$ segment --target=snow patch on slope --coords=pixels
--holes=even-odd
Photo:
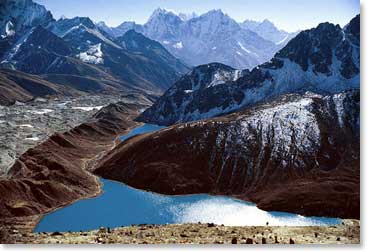
[[[3,34],[2,37],[3,38],[13,36],[15,35],[15,32],[13,23],[10,21],[9,20],[6,24],[5,29],[5,35],[6,33],[5,37]]]
[[[333,96],[333,100],[335,105],[335,109],[337,114],[339,126],[342,127],[344,123],[343,122],[344,106],[343,102],[344,103],[345,94],[344,93],[340,93]]]
[[[75,110],[90,111],[95,110],[99,110],[103,108],[103,106],[91,106],[83,107],[77,106],[79,107],[73,107],[71,108]]]
[[[173,47],[177,49],[182,49],[183,47],[183,43],[181,42],[179,42],[173,45]]]
[[[32,33],[34,29],[32,28],[17,40],[17,41],[11,49],[7,54],[6,56],[5,54],[4,60],[0,63],[5,63],[10,62],[13,58],[18,52],[21,46],[26,42],[28,38]]]
[[[289,35],[286,35],[283,39],[277,42],[276,41],[276,45],[279,45],[283,43],[288,39]]]
[[[244,47],[241,42],[238,42],[238,44],[242,50],[243,50],[248,53],[251,53],[251,51]]]
[[[264,147],[267,143],[267,134],[272,133],[275,135],[273,145],[274,143],[272,154],[283,154],[289,152],[292,144],[296,146],[296,148],[303,152],[314,151],[320,144],[319,140],[320,138],[320,132],[315,115],[310,111],[313,100],[310,98],[303,98],[301,100],[284,104],[274,107],[255,112],[251,117],[245,119],[242,123],[242,129],[244,134],[248,133],[250,128],[256,129],[257,128],[262,128],[261,132],[262,134],[262,144]]]
[[[258,54],[250,50],[243,46],[244,45],[240,42],[238,42],[238,44],[242,50],[249,54],[251,54],[255,56],[255,57],[259,57]],[[238,52],[237,53],[237,54],[242,55],[242,53]]]
[[[77,55],[75,56],[80,59],[84,62],[94,64],[103,64],[104,62],[102,49],[101,51],[101,43],[98,43],[98,44],[90,46],[88,50]]]
[[[228,81],[236,81],[241,75],[242,70],[237,70],[233,71],[216,71],[213,76],[212,79],[212,80],[208,85],[207,87],[209,88],[217,85],[224,84]]]

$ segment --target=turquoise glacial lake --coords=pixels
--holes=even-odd
[[[204,194],[176,196],[168,196],[136,189],[121,183],[104,179],[99,179],[103,184],[103,192],[100,196],[88,199],[81,200],[44,216],[34,230],[36,232],[71,231],[85,231],[95,229],[102,226],[114,228],[112,227],[126,226],[134,224],[161,224],[184,223],[213,223],[234,226],[258,226],[265,225],[268,221],[269,225],[292,226],[319,225],[329,225],[342,223],[339,218],[313,217],[305,217],[300,215],[282,212],[269,212],[258,209],[255,204],[224,196],[215,196]],[[164,128],[159,126],[146,124],[136,128],[129,133],[120,138],[124,140],[135,135],[154,131]]]

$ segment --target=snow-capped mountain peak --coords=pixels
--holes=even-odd
[[[64,37],[69,33],[74,30],[82,27],[91,29],[95,29],[95,25],[92,20],[87,17],[76,17],[69,19],[70,18],[65,18],[57,20],[56,22],[52,24],[50,28],[52,32],[61,37]]]
[[[178,16],[179,14],[172,10],[170,10],[163,8],[157,8],[152,14],[149,18],[147,23],[152,22],[154,22],[155,19],[164,18],[178,19],[180,20],[182,19]]]
[[[271,41],[280,47],[279,49],[283,47],[294,37],[299,33],[295,32],[291,33],[277,28],[272,22],[267,19],[265,19],[261,22],[250,20],[245,20],[242,24],[241,22],[241,27],[244,29],[250,30],[256,33],[265,39]]]
[[[129,30],[133,29],[151,39],[159,42],[172,54],[189,65],[193,66],[215,62],[226,64],[238,69],[250,69],[258,65],[267,61],[293,37],[286,33],[274,40],[274,42],[249,29],[244,29],[236,21],[226,14],[220,9],[211,10],[199,16],[194,13],[190,14],[178,14],[174,11],[161,8],[157,8],[150,17],[147,23],[140,25],[133,22],[125,22],[116,27],[107,27],[101,23],[97,27],[115,37],[120,37]]]
[[[144,26],[144,34],[150,38],[160,41],[167,39],[171,39],[178,36],[179,28],[183,22],[181,18],[171,11],[168,11],[164,9],[158,8],[160,9],[155,10],[151,16],[148,21]]]

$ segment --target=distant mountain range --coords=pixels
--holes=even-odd
[[[161,43],[171,53],[186,63],[193,66],[215,62],[222,63],[238,69],[250,69],[271,59],[276,52],[287,44],[297,33],[290,33],[277,29],[274,24],[267,20],[261,23],[246,21],[240,24],[220,10],[213,10],[199,16],[195,14],[188,15],[178,14],[164,9],[158,8],[152,14],[147,23],[141,25],[134,22],[124,22],[120,25],[116,27],[108,27],[103,21],[97,24],[100,28],[112,36],[117,37],[132,29],[143,34],[148,37]]]
[[[247,20],[242,23],[240,23],[240,25],[243,29],[247,29],[252,31],[256,33],[265,39],[271,41],[277,45],[281,46],[285,46],[292,38],[296,36],[299,32],[294,32],[290,33],[283,30],[279,30],[272,22],[267,19],[266,19],[261,22],[259,22],[251,20]]]
[[[160,8],[154,11],[146,24],[140,25],[133,22],[125,22],[117,27],[109,27],[102,22],[96,24],[87,17],[63,18],[55,20],[52,15],[45,7],[30,0],[4,0],[0,8],[0,67],[37,75],[49,82],[73,89],[72,93],[85,92],[139,92],[160,95],[172,85],[181,76],[188,72],[190,66],[214,62],[220,62],[239,69],[252,68],[267,61],[296,34],[278,30],[269,20],[259,23],[247,21],[241,25],[220,10],[213,10],[199,16],[194,13],[188,15],[175,13]]]
[[[239,71],[225,65],[216,63],[198,66],[178,81],[151,107],[142,114],[139,119],[146,122],[164,125],[170,125],[175,123],[208,118],[235,111],[270,99],[286,93],[312,91],[319,93],[335,93],[354,88],[359,88],[360,80],[360,16],[358,15],[344,28],[328,23],[323,23],[312,29],[301,32],[282,49],[268,62],[257,67],[251,71],[247,70]]]
[[[165,90],[182,75],[190,69],[179,60],[173,56],[160,44],[142,35],[131,32],[119,38],[115,38],[98,28],[88,17],[77,17],[69,19],[64,18],[56,21],[44,7],[29,0],[6,0],[0,9],[1,16],[0,23],[1,32],[0,43],[0,67],[41,75],[46,80],[84,92],[116,92],[125,91],[161,94]]]

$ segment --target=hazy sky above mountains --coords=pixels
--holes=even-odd
[[[142,24],[146,22],[153,11],[159,7],[173,10],[177,12],[202,14],[212,9],[221,9],[230,16],[239,22],[249,19],[260,21],[266,18],[273,22],[280,28],[289,31],[293,31],[315,27],[319,23],[327,21],[343,26],[350,21],[350,19],[360,12],[360,4],[359,0],[107,0],[33,0],[43,5],[52,12],[56,19],[64,15],[69,18],[76,16],[87,16],[96,21],[104,21],[111,26],[116,26],[125,21],[135,21]]]

